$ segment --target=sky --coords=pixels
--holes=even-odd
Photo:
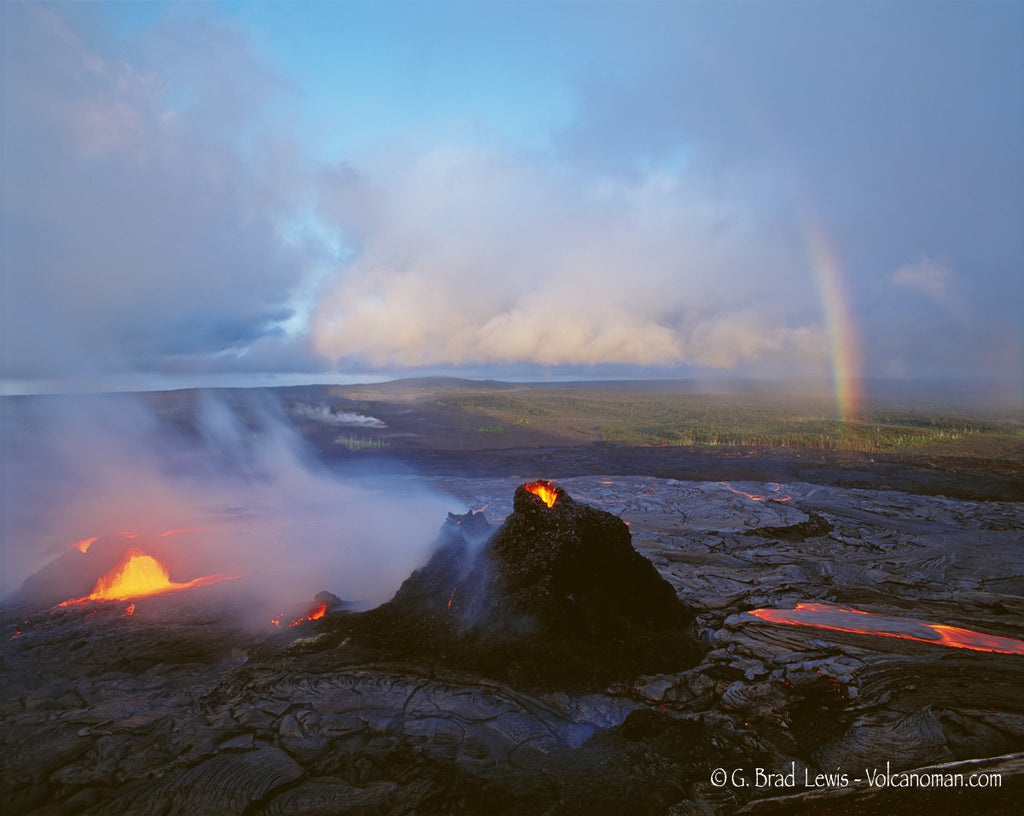
[[[836,382],[836,399],[852,409],[856,397],[843,382],[864,376],[993,381],[1020,399],[1024,354],[1024,2],[533,2],[31,3],[2,3],[2,311],[0,381],[6,392],[387,379],[429,373],[516,379],[575,377],[813,377]]]

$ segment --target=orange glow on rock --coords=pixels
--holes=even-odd
[[[524,488],[529,492],[540,497],[549,508],[553,506],[557,498],[557,493],[551,482],[547,480],[538,480],[534,482],[524,484]]]
[[[72,545],[83,554],[87,553],[91,545],[98,540],[98,536],[88,538],[78,541]]]
[[[793,610],[771,609],[750,610],[747,614],[774,623],[801,625],[843,632],[898,638],[969,650],[1024,655],[1024,641],[941,624],[933,624],[906,618],[872,613],[861,610],[816,603],[799,603]]]

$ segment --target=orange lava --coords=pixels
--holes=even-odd
[[[72,545],[83,554],[87,553],[91,545],[99,539],[98,535],[93,537],[77,541]]]
[[[136,549],[127,552],[118,566],[99,579],[91,594],[87,596],[63,602],[60,606],[89,601],[118,600],[126,600],[206,585],[230,578],[223,574],[202,577],[189,582],[179,583],[170,580],[167,568],[155,558]]]
[[[327,611],[327,603],[322,603],[315,606],[307,616],[294,619],[288,623],[288,627],[294,627],[306,621],[317,620],[323,618]],[[275,626],[279,626],[284,617],[284,612],[270,620],[271,625]]]
[[[129,603],[126,607],[121,617],[127,617],[133,615],[135,610],[135,603]]]
[[[525,489],[541,498],[548,507],[552,507],[557,499],[557,491],[549,480],[538,480],[534,482],[523,484]]]
[[[315,610],[306,618],[309,620],[317,620],[323,618],[326,613],[327,609],[326,603],[318,605]]]
[[[746,613],[770,622],[808,626],[836,631],[900,638],[950,647],[1006,654],[1024,655],[1024,641],[974,631],[948,625],[928,623],[910,619],[872,613],[861,610],[815,603],[799,603],[793,610],[769,609],[752,610]]]
[[[777,483],[770,483],[774,488],[774,492],[778,495],[770,496],[753,494],[733,488],[729,483],[724,481],[720,483],[731,491],[739,495],[742,495],[754,501],[764,501],[769,500],[779,502],[783,502],[790,501],[792,497],[788,495],[784,496],[780,495],[781,486]]]

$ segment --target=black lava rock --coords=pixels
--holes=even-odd
[[[574,501],[564,490],[544,481],[518,487],[515,494],[513,512],[485,543],[479,544],[483,513],[449,517],[430,562],[407,579],[391,601],[348,622],[359,640],[384,647],[396,657],[432,655],[447,666],[475,670],[501,679],[533,685],[567,687],[595,686],[645,673],[676,671],[694,664],[702,652],[691,632],[691,613],[651,563],[633,548],[627,525],[612,514]],[[550,504],[527,488],[545,486]]]

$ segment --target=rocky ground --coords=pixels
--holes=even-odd
[[[627,677],[610,685],[568,691],[538,683],[510,685],[472,671],[389,655],[338,638],[349,612],[339,611],[282,631],[254,632],[237,627],[211,587],[139,601],[130,618],[121,602],[3,613],[0,801],[6,814],[506,814],[1013,813],[1024,793],[1024,655],[953,648],[940,643],[768,621],[750,612],[817,603],[1024,640],[1024,506],[1016,502],[971,500],[832,484],[694,481],[623,474],[586,476],[547,471],[576,501],[605,509],[628,522],[634,544],[695,614],[694,632],[706,650],[697,664],[680,672]],[[510,514],[517,479],[436,475],[425,477],[468,510],[480,510],[495,524]],[[909,769],[931,769],[911,787],[900,787]]]

